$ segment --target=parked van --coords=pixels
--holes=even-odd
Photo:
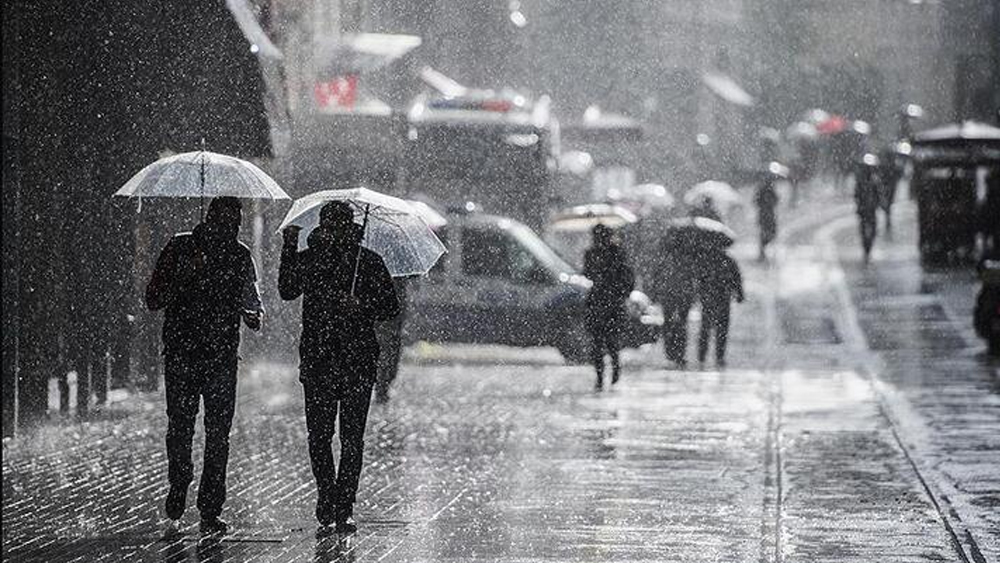
[[[408,341],[492,343],[516,346],[555,346],[568,362],[581,363],[589,359],[589,338],[584,327],[584,300],[591,284],[562,259],[527,226],[513,219],[473,212],[448,214],[447,224],[435,230],[449,251],[428,275],[412,286],[406,332]],[[663,316],[643,293],[635,290],[628,301],[629,327],[623,345],[633,347],[657,341]]]

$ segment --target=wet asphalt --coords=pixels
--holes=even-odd
[[[5,561],[765,561],[1000,561],[1000,389],[996,371],[967,327],[973,279],[959,271],[922,272],[912,250],[912,210],[901,204],[893,240],[880,239],[872,265],[861,264],[850,207],[835,202],[787,215],[781,244],[767,263],[759,263],[750,244],[734,248],[746,275],[748,302],[736,308],[728,368],[669,369],[658,346],[628,352],[624,379],[612,390],[595,394],[590,368],[564,365],[554,350],[422,344],[409,349],[390,404],[372,407],[357,515],[361,528],[355,536],[317,538],[312,512],[315,492],[307,456],[301,392],[292,366],[258,364],[244,368],[233,435],[226,511],[234,531],[220,541],[199,540],[192,491],[181,539],[162,541],[162,501],[165,490],[164,417],[162,396],[129,397],[84,422],[58,421],[3,445],[3,557]]]

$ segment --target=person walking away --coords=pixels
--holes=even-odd
[[[334,526],[337,533],[354,533],[357,528],[353,512],[363,461],[364,433],[375,377],[379,350],[374,324],[397,316],[401,309],[389,273],[379,255],[360,246],[361,238],[353,219],[353,210],[347,202],[330,202],[321,209],[319,225],[307,238],[308,247],[302,251],[297,250],[299,227],[292,226],[285,229],[279,272],[279,292],[283,300],[303,298],[300,346],[300,380],[303,386],[309,454],[317,488],[316,517],[323,532]],[[341,453],[339,471],[335,464],[331,445],[339,415]]]
[[[404,326],[408,308],[407,293],[407,287],[410,282],[406,277],[393,278],[395,291],[400,303],[400,313],[392,318],[377,324],[376,329],[380,350],[377,368],[377,376],[375,386],[375,402],[381,404],[387,403],[390,397],[389,391],[398,374],[401,357]]]
[[[698,280],[698,294],[702,309],[702,317],[699,335],[698,350],[699,364],[705,363],[711,338],[714,332],[716,366],[725,367],[725,357],[730,321],[730,302],[734,299],[741,304],[744,300],[744,294],[741,274],[737,262],[722,249],[711,249],[702,254],[704,260]]]
[[[599,224],[593,228],[593,244],[585,253],[583,275],[591,280],[593,284],[586,298],[586,327],[592,338],[592,359],[597,375],[595,390],[603,390],[604,370],[604,355],[610,355],[612,367],[612,386],[620,380],[621,370],[619,353],[622,334],[626,321],[625,303],[635,284],[634,272],[628,264],[624,252],[614,238],[612,230],[607,226]]]
[[[776,237],[776,210],[778,199],[773,177],[768,177],[758,188],[755,194],[754,201],[758,211],[757,215],[759,231],[759,259],[762,261],[766,260],[766,248]]]
[[[686,368],[687,332],[688,316],[696,296],[695,258],[675,239],[668,234],[661,241],[659,247],[657,270],[652,286],[653,298],[662,306],[664,321],[663,327],[664,349],[666,359],[681,369]]]
[[[904,174],[903,164],[891,148],[887,148],[882,151],[878,168],[878,207],[883,211],[885,218],[885,228],[887,236],[891,235],[892,226],[891,215],[891,209],[895,199],[898,185]]]
[[[166,440],[170,489],[165,502],[166,514],[175,523],[185,511],[187,490],[193,478],[192,442],[199,403],[204,402],[205,441],[203,466],[197,502],[201,517],[200,530],[207,534],[224,534],[229,527],[220,517],[226,497],[226,475],[231,425],[235,407],[240,320],[253,330],[260,330],[264,311],[257,286],[256,268],[249,249],[237,240],[242,217],[242,206],[237,198],[219,197],[211,201],[205,220],[191,232],[176,234],[161,251],[145,294],[146,305],[151,311],[165,310],[162,335],[168,424]]]
[[[877,170],[878,162],[877,158],[871,154],[866,154],[857,168],[854,197],[858,216],[865,263],[869,262],[872,248],[877,232],[877,220],[876,213],[879,203],[879,191]]]

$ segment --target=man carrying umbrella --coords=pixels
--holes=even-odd
[[[168,420],[167,441],[169,492],[166,501],[166,514],[172,520],[178,520],[184,512],[187,490],[193,476],[191,453],[195,422],[201,400],[205,405],[205,439],[204,462],[197,503],[201,516],[201,532],[212,534],[226,533],[227,524],[219,518],[226,496],[226,471],[229,448],[229,435],[235,407],[237,363],[241,320],[254,331],[260,330],[263,310],[256,282],[256,269],[249,249],[237,240],[242,214],[241,201],[232,197],[217,197],[211,201],[205,220],[190,233],[176,234],[161,252],[144,297],[149,310],[165,309],[163,332],[164,370]]]
[[[309,453],[318,491],[316,516],[323,529],[333,525],[338,533],[356,532],[353,509],[361,471],[365,429],[379,353],[374,324],[398,316],[400,306],[389,271],[379,254],[360,246],[363,233],[354,223],[352,205],[345,201],[324,203],[319,212],[319,224],[308,237],[308,248],[302,251],[296,249],[300,226],[290,225],[283,230],[284,239],[279,274],[279,293],[284,300],[292,300],[303,295],[303,326],[300,343],[300,377],[304,390]],[[338,411],[340,418],[341,465],[338,471],[331,451]]]

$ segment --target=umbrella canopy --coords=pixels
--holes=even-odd
[[[727,183],[719,181],[709,180],[695,185],[688,190],[684,196],[684,202],[690,205],[696,204],[703,199],[707,198],[720,205],[736,205],[742,203],[743,199],[739,193]]]
[[[319,224],[320,209],[327,203],[337,201],[347,202],[355,209],[355,222],[366,225],[361,245],[380,255],[392,277],[402,277],[426,274],[447,250],[422,217],[420,212],[410,202],[365,188],[341,190],[328,190],[314,193],[296,200],[279,227],[279,232],[289,225],[302,227],[299,238],[299,248],[305,248],[308,234]]]
[[[733,79],[727,75],[717,72],[710,71],[702,74],[702,81],[712,92],[721,98],[729,102],[739,106],[748,107],[754,105],[754,98],[748,93]]]
[[[622,188],[613,188],[608,191],[608,199],[625,205],[637,203],[639,208],[653,208],[664,209],[673,207],[675,203],[674,197],[665,186],[659,184],[648,183]]]
[[[675,219],[667,223],[667,228],[664,234],[667,240],[677,246],[690,248],[696,247],[724,248],[732,245],[736,238],[735,233],[721,222],[702,217],[690,217],[688,218]]]
[[[820,134],[829,135],[840,133],[848,129],[851,125],[849,121],[840,115],[832,115],[825,119],[815,125],[816,129]]]
[[[812,124],[804,121],[800,121],[789,126],[785,133],[788,138],[794,140],[812,140],[817,138],[818,134],[816,127]]]
[[[290,199],[274,180],[259,168],[251,163],[235,157],[206,151],[198,151],[173,155],[156,161],[141,170],[116,192],[113,196],[141,198],[155,197],[174,198],[212,198],[226,196],[231,197],[282,200]]]
[[[413,207],[419,217],[433,229],[437,229],[446,226],[448,222],[444,215],[439,212],[430,205],[422,201],[414,200],[404,200]]]
[[[631,212],[623,207],[607,204],[587,204],[573,207],[556,214],[547,230],[567,232],[582,232],[591,230],[595,226],[599,224],[614,228],[637,222],[638,218]]]

